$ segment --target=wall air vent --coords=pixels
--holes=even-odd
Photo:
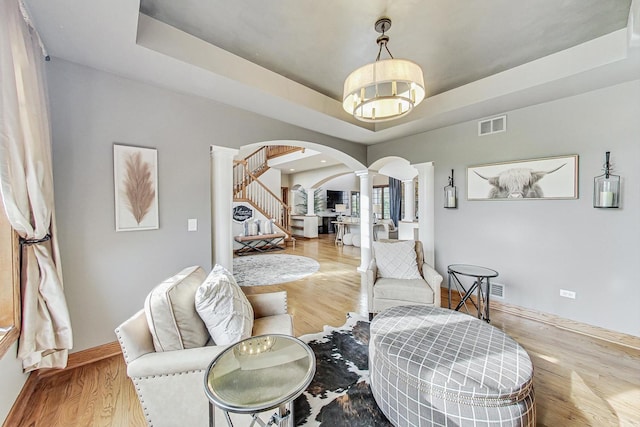
[[[502,284],[494,282],[491,282],[490,293],[490,297],[496,297],[494,298],[504,299],[504,290],[505,286]]]
[[[478,135],[482,136],[506,131],[506,115],[496,117],[479,121],[478,124]]]

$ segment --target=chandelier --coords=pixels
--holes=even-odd
[[[424,99],[425,94],[423,73],[419,65],[411,61],[402,59],[394,59],[387,45],[389,38],[385,33],[391,26],[391,20],[387,18],[380,18],[375,25],[375,30],[382,34],[376,39],[379,49],[375,62],[368,64],[353,71],[345,80],[343,96],[343,108],[357,119],[366,122],[381,122],[399,118],[407,114]],[[383,47],[389,55],[390,59],[380,60]]]

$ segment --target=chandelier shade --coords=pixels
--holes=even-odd
[[[375,122],[396,119],[407,114],[424,99],[425,94],[423,74],[421,68],[414,62],[402,59],[387,59],[374,62],[357,69],[349,75],[345,81],[343,96],[343,108],[359,120],[369,122]]]
[[[380,122],[399,118],[407,114],[425,98],[425,89],[423,73],[419,65],[409,60],[393,58],[389,52],[391,59],[380,60],[378,55],[376,61],[359,68],[352,72],[345,80],[343,95],[343,108],[357,119],[366,122]],[[388,38],[384,33],[391,25],[390,19],[385,18],[376,22],[376,30],[383,33],[377,41],[380,46],[380,52],[384,46],[388,52],[387,44]]]

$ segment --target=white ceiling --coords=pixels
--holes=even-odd
[[[494,0],[455,2],[444,0],[366,1],[327,0],[322,2],[302,2],[294,0],[235,1],[209,0],[159,0],[91,2],[79,0],[25,0],[50,55],[185,93],[194,94],[343,139],[372,144],[467,120],[475,119],[640,77],[640,49],[628,47],[627,21],[631,0],[540,0],[521,2]],[[380,15],[392,18],[389,47],[394,56],[413,60],[423,66],[429,97],[406,118],[374,126],[358,122],[342,110],[340,99],[343,80],[350,71],[373,60],[377,52],[373,24]]]

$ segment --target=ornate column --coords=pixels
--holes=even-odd
[[[434,233],[435,229],[434,214],[435,195],[434,168],[433,162],[412,165],[418,170],[418,180],[419,196],[418,200],[419,226],[419,240],[423,243],[424,249],[425,261],[429,264],[434,267],[435,251],[434,252],[435,242]]]
[[[414,179],[409,179],[407,180],[403,180],[404,188],[404,197],[405,195],[404,204],[404,216],[402,221],[407,222],[413,222],[415,218],[415,192]]]
[[[233,244],[232,221],[233,191],[233,157],[238,154],[238,149],[218,146],[211,146],[211,195],[212,265],[219,264],[233,272]]]
[[[369,265],[372,255],[373,232],[372,209],[372,199],[373,179],[374,171],[366,170],[355,171],[360,180],[360,209],[361,257],[361,263],[357,271],[365,272]]]

